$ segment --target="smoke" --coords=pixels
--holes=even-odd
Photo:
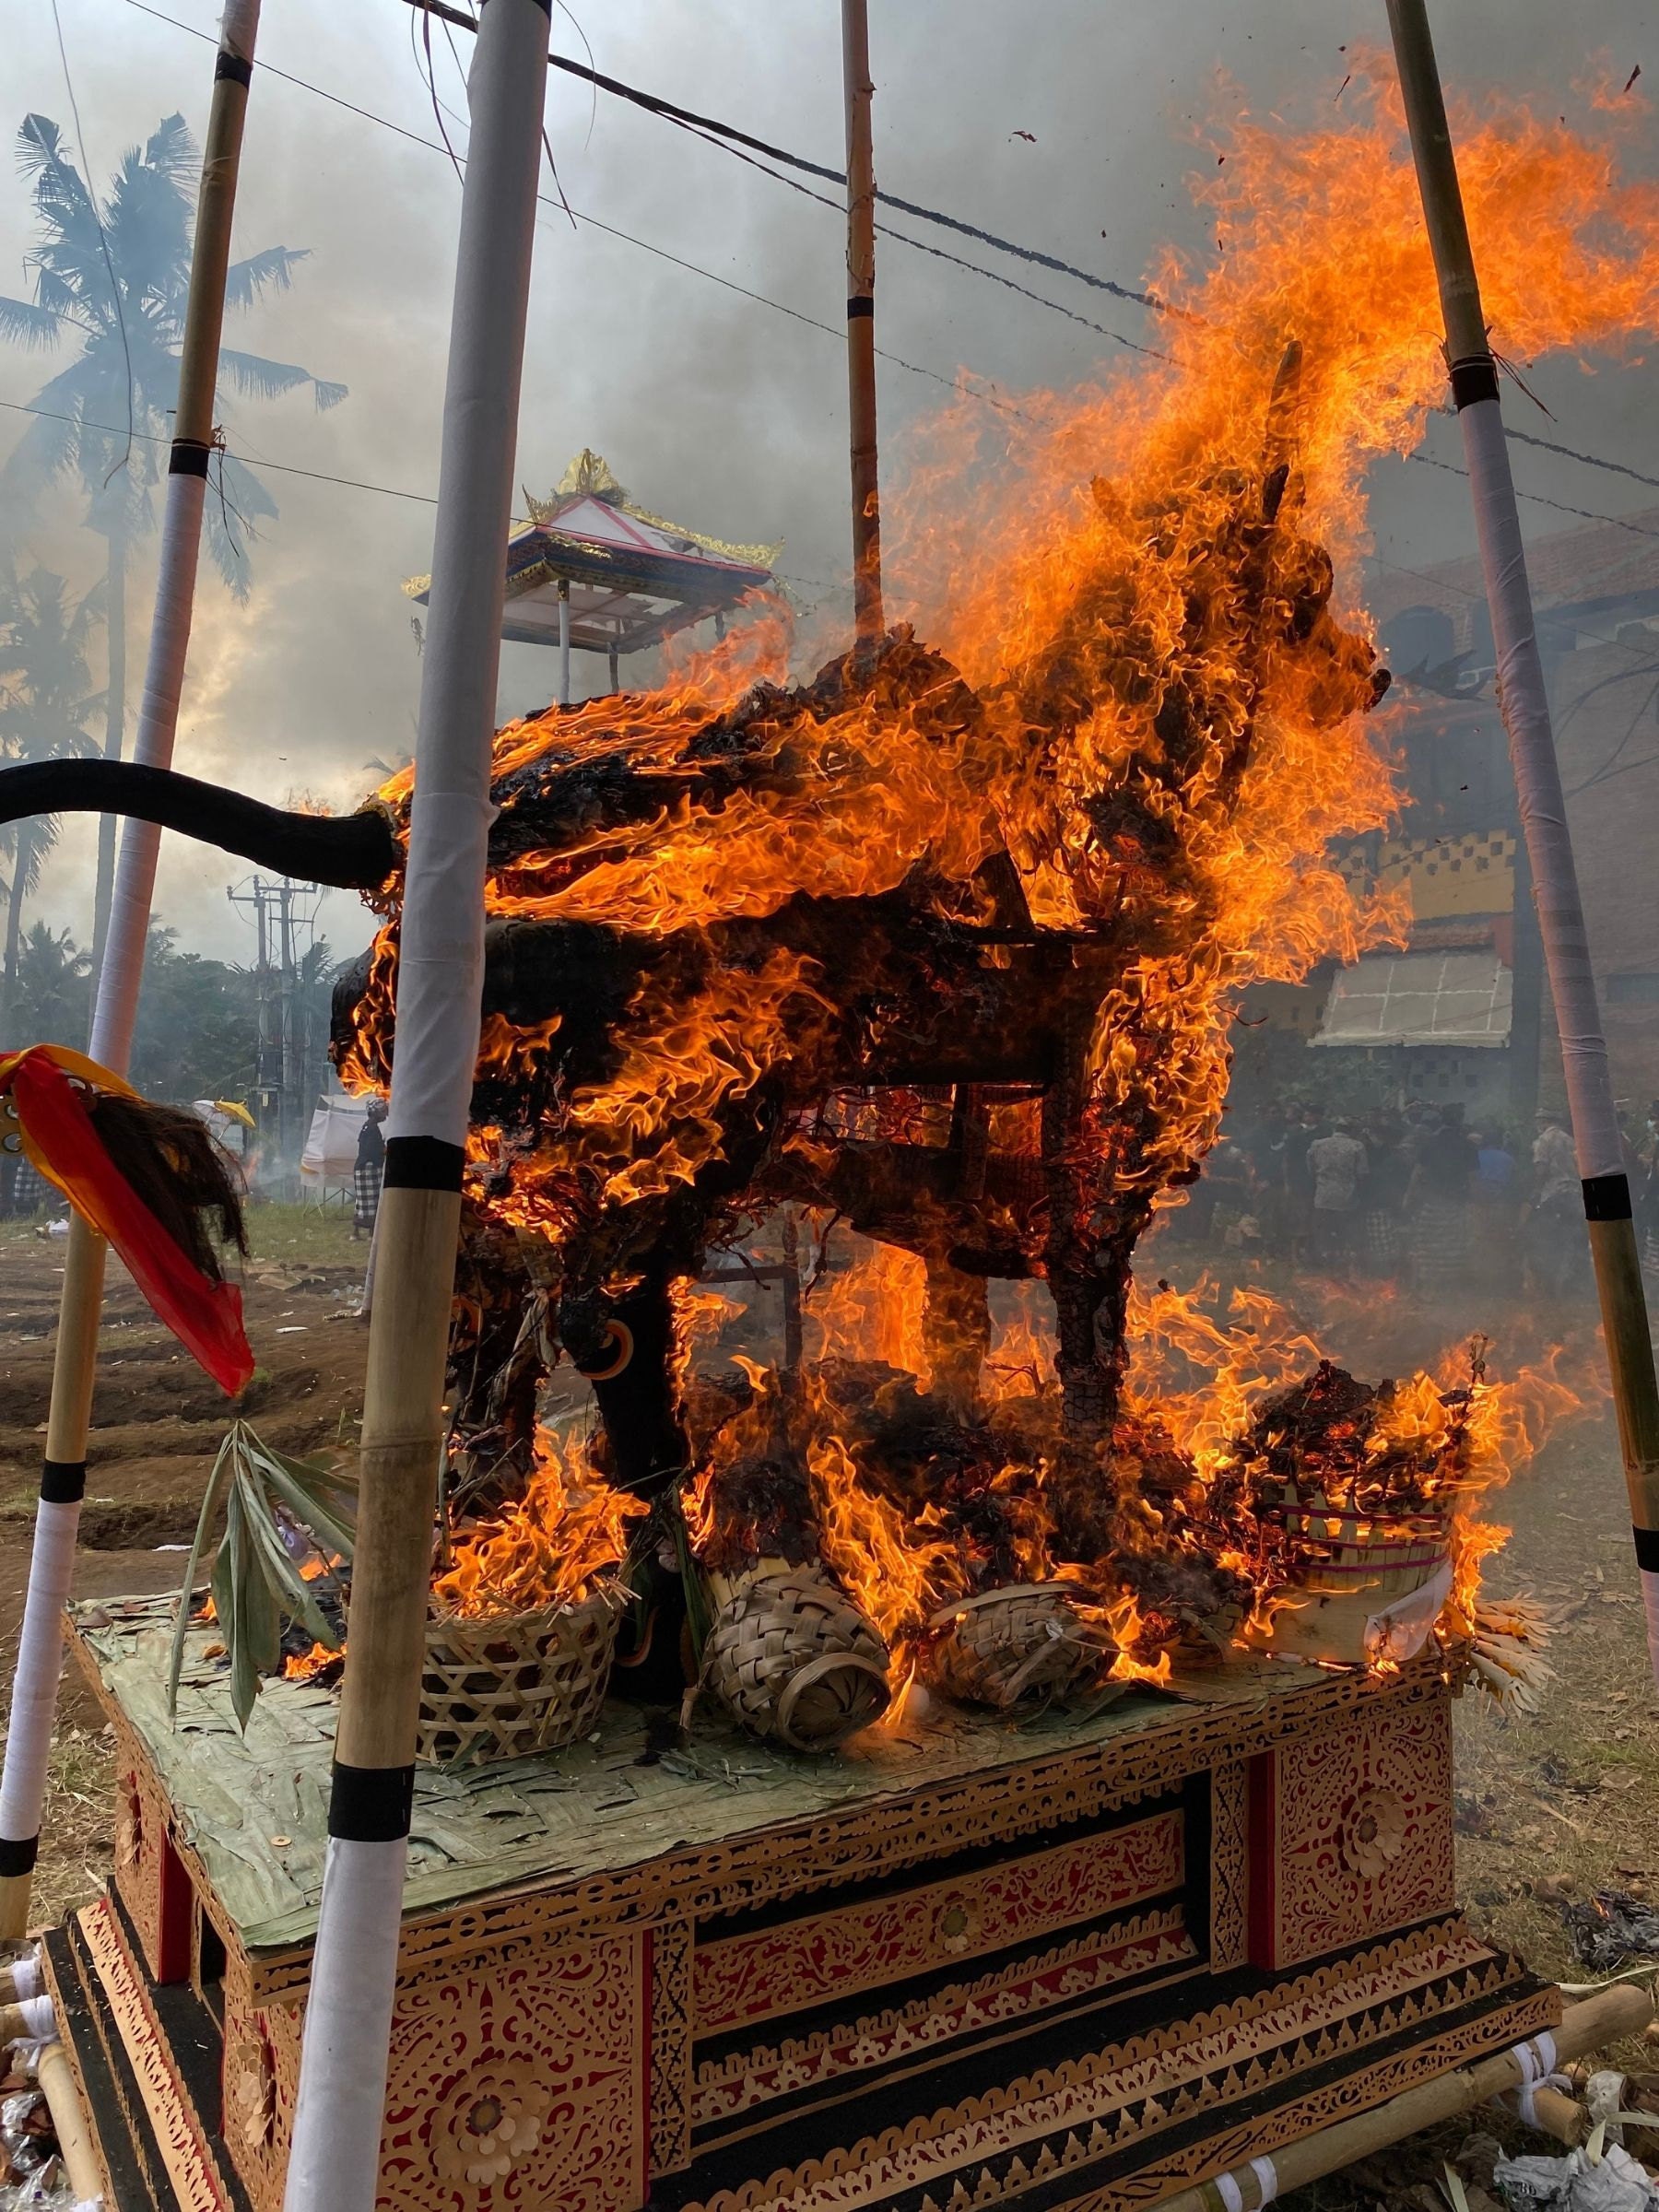
[[[837,215],[681,131],[568,79],[553,81],[547,127],[564,189],[576,210],[829,326],[828,334],[562,212],[546,177],[520,430],[520,481],[545,492],[582,445],[601,451],[641,503],[697,527],[744,540],[785,539],[782,566],[800,597],[833,618],[848,604],[842,244]],[[1204,126],[1241,108],[1316,117],[1382,23],[1376,6],[1296,0],[1271,10],[1192,0],[1177,9],[1054,0],[1032,13],[967,0],[909,0],[876,9],[872,29],[878,176],[890,188],[1133,286],[1162,245],[1214,251],[1185,183],[1215,164]],[[346,9],[298,0],[266,17],[236,222],[239,253],[277,242],[312,249],[291,288],[235,320],[230,342],[349,384],[347,403],[319,416],[304,395],[226,406],[229,444],[241,457],[426,495],[436,492],[439,418],[460,193],[399,0]],[[349,805],[412,747],[420,660],[400,581],[429,566],[431,506],[268,469],[263,478],[282,510],[253,547],[253,594],[238,607],[205,566],[179,744],[180,765],[257,793]],[[591,12],[574,0],[600,68],[839,167],[841,121],[838,25],[824,0],[669,10],[629,0]],[[933,258],[884,241],[878,276],[878,344],[949,381],[963,367],[1002,393],[1082,381],[1123,350],[1077,323]],[[1604,64],[1616,89],[1652,45],[1653,9],[1625,0],[1568,12],[1547,0],[1465,0],[1437,10],[1447,82],[1469,98],[1496,84],[1550,100]],[[121,0],[60,0],[93,176],[178,109],[201,136],[210,87],[211,47]],[[1630,366],[1585,388],[1575,367],[1548,362],[1529,378],[1559,419],[1516,404],[1517,425],[1659,474],[1659,419],[1648,371]],[[1378,473],[1377,552],[1409,567],[1469,549],[1465,489],[1454,476],[1398,463]],[[157,904],[191,948],[250,957],[223,899],[234,865],[171,838],[164,847]],[[70,124],[51,16],[20,9],[10,23],[7,130],[36,110]],[[1145,311],[957,238],[936,239],[1143,345],[1158,337]],[[1516,472],[1524,488],[1575,505],[1625,512],[1653,497],[1628,481],[1526,451]],[[29,526],[32,551],[82,585],[96,581],[100,550],[68,487]],[[93,837],[86,824],[69,824],[35,911],[88,935]],[[948,397],[945,385],[883,360],[880,391],[889,486],[897,485],[907,427]],[[556,681],[552,654],[509,646],[502,664],[502,713],[546,702]],[[26,184],[0,183],[0,257],[15,291],[31,234]],[[0,398],[27,402],[64,359],[0,347]],[[142,550],[129,591],[129,697],[140,685],[154,549]],[[443,29],[431,39],[444,130],[465,149],[465,92]],[[320,923],[343,952],[367,941],[369,917],[336,895]],[[394,124],[404,137],[274,76],[287,70]],[[211,33],[212,0],[167,0],[167,13]],[[555,47],[584,59],[577,30],[556,10]],[[1531,531],[1570,527],[1571,517],[1524,507]],[[1435,425],[1432,450],[1455,461],[1455,434]]]

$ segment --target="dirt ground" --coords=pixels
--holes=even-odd
[[[1488,1572],[1488,1587],[1502,1594],[1529,1592],[1554,1614],[1553,1680],[1537,1716],[1504,1717],[1485,1696],[1465,1695],[1457,1717],[1459,1886],[1473,1923],[1550,1976],[1588,1981],[1562,1929],[1562,1901],[1606,1886],[1659,1891],[1659,1703],[1650,1674],[1614,1425],[1600,1409],[1558,1434],[1504,1493],[1500,1514],[1514,1533]],[[148,1316],[130,1281],[113,1276],[93,1421],[77,1589],[87,1594],[166,1588],[181,1576],[207,1469],[226,1422],[226,1403]],[[365,1253],[342,1219],[273,1206],[254,1212],[245,1312],[260,1369],[247,1396],[250,1414],[268,1441],[298,1453],[351,1440],[359,1418],[367,1331],[353,1316]],[[0,1231],[0,1509],[7,1540],[0,1579],[0,1665],[8,1677],[27,1566],[63,1256],[62,1241],[11,1227]],[[1496,1373],[1537,1352],[1545,1333],[1493,1293],[1459,1316],[1426,1311],[1405,1296],[1301,1287],[1300,1312],[1335,1359],[1371,1378],[1430,1360],[1473,1320],[1493,1335]],[[83,1901],[104,1879],[110,1862],[110,1760],[95,1706],[76,1682],[68,1685],[38,1884],[43,1918]],[[1461,2128],[1390,2163],[1388,2177],[1351,2176],[1312,2192],[1327,2212],[1383,2197],[1427,2211],[1441,2154],[1468,2133]],[[1589,1314],[1577,1314],[1578,1360],[1593,1383],[1594,1349]],[[1157,1259],[1178,1280],[1196,1271],[1197,1256],[1172,1249]],[[1630,2065],[1659,2064],[1652,2046],[1619,2054]]]
[[[228,1421],[228,1401],[154,1320],[124,1271],[112,1259],[88,1452],[88,1483],[75,1582],[78,1595],[167,1589],[180,1582],[209,1467]],[[270,1442],[298,1453],[351,1436],[359,1411],[367,1331],[353,1317],[367,1253],[339,1215],[269,1206],[249,1215],[255,1247],[244,1282],[244,1313],[258,1365],[243,1404]],[[8,1223],[0,1231],[0,1666],[9,1679],[26,1581],[64,1259],[63,1240]],[[36,1890],[42,1919],[54,1919],[98,1890],[110,1866],[110,1764],[98,1709],[72,1665],[66,1678]]]

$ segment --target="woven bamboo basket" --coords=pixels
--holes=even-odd
[[[739,1723],[756,1735],[803,1752],[826,1752],[878,1717],[889,1701],[888,1652],[872,1623],[838,1586],[808,1569],[765,1561],[730,1585],[713,1577],[722,1602],[704,1647],[703,1679]]]
[[[1275,1594],[1282,1602],[1271,1607],[1267,1628],[1252,1630],[1247,1640],[1253,1647],[1323,1661],[1360,1665],[1374,1657],[1376,1618],[1430,1585],[1450,1567],[1450,1494],[1445,1512],[1364,1519],[1312,1500],[1286,1512],[1285,1527],[1291,1539],[1290,1580]]]
[[[625,1594],[608,1581],[580,1603],[489,1618],[440,1617],[428,1621],[417,1747],[421,1759],[433,1763],[482,1762],[513,1758],[568,1745],[591,1731],[598,1720],[607,1688]]]
[[[931,1648],[928,1662],[929,1683],[957,1700],[1006,1711],[1024,1700],[1061,1703],[1100,1688],[1117,1649],[1106,1630],[1082,1618],[1074,1594],[1060,1583],[1006,1585],[945,1606],[929,1622],[930,1629],[945,1631]]]

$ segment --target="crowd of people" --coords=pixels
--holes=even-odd
[[[1471,1126],[1461,1105],[1413,1100],[1402,1110],[1334,1115],[1306,1101],[1270,1104],[1253,1117],[1231,1116],[1190,1196],[1190,1218],[1174,1232],[1336,1277],[1386,1280],[1429,1298],[1455,1296],[1473,1281],[1497,1279],[1521,1292],[1557,1301],[1591,1293],[1581,1188],[1572,1141],[1562,1117],[1544,1112],[1523,1147],[1494,1116]],[[1654,1100],[1641,1129],[1627,1132],[1627,1161],[1646,1262],[1659,1272],[1659,1105]]]

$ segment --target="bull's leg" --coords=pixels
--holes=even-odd
[[[984,1277],[961,1272],[941,1255],[928,1255],[922,1324],[923,1339],[932,1374],[932,1389],[962,1416],[969,1414],[977,1399],[982,1366],[989,1348],[991,1331],[988,1288]]]
[[[629,1577],[638,1601],[623,1627],[611,1686],[618,1694],[648,1703],[678,1702],[688,1680],[682,1647],[687,1602],[673,1537],[674,1492],[691,1466],[691,1447],[678,1401],[670,1271],[659,1261],[621,1298],[609,1301],[589,1297],[567,1300],[560,1330],[576,1365],[593,1385],[606,1442],[610,1479],[652,1503],[654,1521],[630,1565]]]
[[[1067,1434],[1082,1443],[1105,1436],[1115,1419],[1126,1357],[1125,1341],[1130,1247],[1111,1238],[1100,1159],[1086,1125],[1088,1104],[1087,1030],[1077,1023],[1062,1041],[1057,1065],[1042,1102],[1042,1142],[1050,1216],[1044,1259],[1056,1317],[1056,1364],[1061,1385],[1063,1419]]]

